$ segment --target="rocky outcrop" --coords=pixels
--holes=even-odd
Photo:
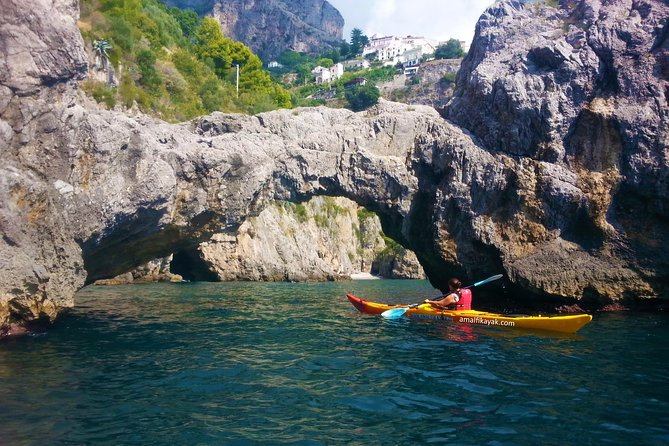
[[[519,164],[512,181],[535,185],[535,193],[515,197],[517,209],[505,207],[504,224],[517,229],[504,237],[518,240],[518,248],[508,253],[507,272],[516,284],[554,294],[593,298],[667,294],[669,258],[659,241],[669,235],[667,202],[669,198],[667,143],[669,28],[669,5],[661,1],[623,0],[610,2],[562,0],[559,8],[510,1],[497,3],[480,18],[470,52],[457,79],[458,91],[445,116],[472,133],[487,149],[511,155]],[[498,240],[491,240],[493,246],[501,246]]]
[[[414,251],[434,285],[445,290],[445,281],[455,275],[468,282],[503,270],[518,300],[550,297],[595,308],[610,302],[667,296],[669,260],[661,242],[668,234],[666,202],[668,184],[666,66],[668,5],[658,1],[610,1],[601,9],[595,1],[581,3],[577,32],[561,9],[501,1],[482,17],[474,43],[458,80],[460,92],[446,114],[466,129],[442,119],[433,108],[384,102],[364,113],[322,108],[283,110],[252,116],[214,114],[187,124],[172,125],[143,116],[132,117],[93,108],[78,92],[76,81],[85,75],[86,59],[69,0],[20,2],[11,1],[0,8],[0,138],[4,163],[0,172],[0,324],[55,317],[61,309],[73,305],[73,292],[87,283],[121,274],[152,259],[195,248],[215,233],[234,234],[249,217],[256,216],[274,200],[302,202],[316,195],[343,196],[379,214],[384,233]],[[490,74],[487,61],[515,44],[526,57],[509,59],[506,70]],[[524,29],[532,29],[537,15],[539,30],[553,22],[554,38],[529,47]],[[53,58],[48,51],[52,43],[68,55]],[[594,90],[578,79],[590,72]],[[555,69],[560,54],[570,56]]]
[[[397,254],[389,255],[379,255],[372,268],[372,273],[385,278],[406,279],[424,279],[425,277],[423,269],[415,255],[412,251],[406,250]]]
[[[276,58],[283,52],[289,50],[317,54],[333,48],[338,48],[342,40],[344,20],[338,10],[325,0],[266,0],[262,1],[248,0],[167,0],[168,4],[184,8],[192,8],[204,15],[213,15],[220,23],[226,36],[242,42],[248,46],[266,62]]]
[[[282,203],[269,206],[258,215],[244,222],[235,235],[218,234],[198,247],[198,253],[191,254],[190,259],[201,258],[207,270],[213,272],[217,280],[296,281],[350,280],[351,276],[362,272],[370,273],[377,255],[387,249],[381,234],[381,226],[377,216],[360,217],[357,205],[346,198],[318,197],[303,204]],[[397,268],[383,271],[383,276],[389,278],[404,278],[403,267],[409,263],[396,259]],[[424,278],[419,264],[412,278]],[[196,260],[189,265],[199,264]]]
[[[179,252],[174,256],[154,261],[112,279],[97,281],[96,284],[113,284],[142,283],[150,281],[180,281],[184,278],[190,281],[317,281],[348,280],[363,273],[394,279],[424,279],[425,275],[414,253],[403,248],[394,250],[387,246],[382,234],[381,223],[376,215],[366,212],[352,201],[341,197],[315,197],[305,203],[297,204],[283,202],[271,204],[256,217],[251,217],[241,225],[235,234],[217,234],[194,249]]]
[[[95,282],[94,285],[115,285],[139,283],[168,282],[174,282],[178,283],[184,281],[183,277],[179,274],[175,274],[170,271],[170,265],[174,256],[171,255],[164,258],[153,260],[129,272],[122,274],[110,279],[102,279]]]
[[[393,80],[379,85],[382,96],[388,100],[410,104],[419,104],[431,106],[438,110],[443,109],[453,96],[456,74],[460,67],[461,59],[444,59],[431,61],[421,64],[416,75],[406,77],[404,74],[397,75]]]
[[[44,170],[61,171],[65,164],[48,141],[59,138],[58,130],[62,121],[70,118],[72,110],[67,107],[76,101],[71,89],[62,85],[85,77],[87,65],[82,39],[76,29],[77,2],[35,2],[33,6],[14,0],[7,0],[0,9],[0,148],[4,163],[0,170],[0,291],[0,326],[5,325],[5,332],[9,331],[7,323],[12,320],[29,321],[54,318],[62,307],[71,306],[73,293],[83,285],[85,276],[80,247],[72,236],[66,222],[62,220],[54,188],[64,185],[63,194],[72,192],[64,183],[49,183],[44,180]],[[62,106],[56,109],[51,106],[55,96]],[[65,271],[59,276],[56,271]]]

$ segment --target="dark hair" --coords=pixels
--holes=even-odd
[[[448,283],[450,287],[451,287],[454,289],[458,289],[462,287],[460,280],[456,278],[451,278]]]

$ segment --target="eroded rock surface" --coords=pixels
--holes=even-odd
[[[561,9],[516,2],[500,2],[488,9],[478,22],[475,39],[457,80],[458,90],[445,115],[470,132],[489,150],[507,153],[519,162],[513,181],[535,186],[535,192],[516,196],[514,205],[505,209],[510,219],[491,241],[494,246],[510,246],[497,238],[512,228],[514,233],[505,236],[518,245],[504,254],[507,272],[518,285],[564,296],[606,297],[616,299],[629,295],[667,295],[669,258],[660,241],[669,236],[669,186],[667,117],[669,96],[669,6],[666,2],[627,0],[611,1],[560,1]]]

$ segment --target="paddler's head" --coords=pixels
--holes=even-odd
[[[461,283],[459,279],[455,278],[451,278],[448,283],[449,287],[451,291],[454,291],[460,288],[461,288]]]

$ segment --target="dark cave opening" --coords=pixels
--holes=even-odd
[[[218,282],[219,278],[201,258],[197,249],[191,249],[177,252],[173,256],[172,262],[170,264],[170,272],[181,275],[184,280],[191,281],[214,282]]]

